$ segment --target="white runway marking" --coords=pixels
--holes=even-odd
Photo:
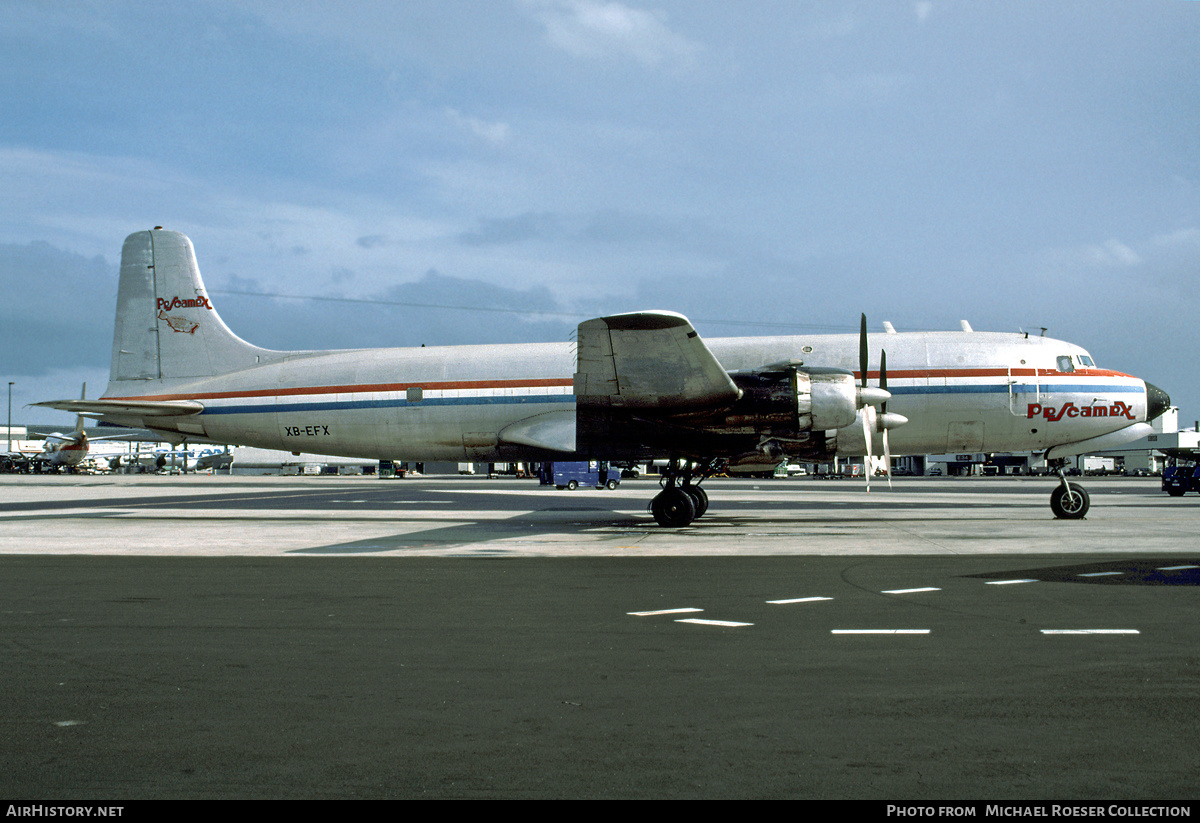
[[[880,593],[895,594],[904,594],[925,592],[938,591],[942,589],[934,587],[924,587],[922,588],[917,588],[893,590],[885,590]]]
[[[1036,579],[1015,579],[1011,580],[991,581],[986,582],[987,585],[1003,585],[1027,583],[1038,582]]]
[[[1140,634],[1139,630],[1129,629],[1044,629],[1039,632],[1048,635],[1135,635]]]
[[[1200,566],[1194,565],[1179,565],[1177,566],[1158,567],[1158,570],[1164,571],[1168,571],[1183,570],[1200,568]]]
[[[635,616],[656,616],[660,615],[684,613],[700,612],[704,609],[696,608],[676,608],[663,610],[638,612],[630,612],[626,615]]]
[[[791,599],[775,600],[765,601],[769,604],[791,604],[808,602],[825,601],[834,599],[832,597],[814,596],[812,597],[808,597]]]
[[[683,618],[674,622],[688,623],[703,625],[725,627],[745,627],[755,625],[751,623],[728,621],[711,620],[695,618]]]
[[[1125,572],[1117,571],[1111,571],[1109,572],[1083,573],[1078,576],[1085,577],[1112,576],[1116,576],[1123,575]]]
[[[840,635],[929,635],[931,630],[927,629],[852,629],[838,630],[831,630],[831,634]]]

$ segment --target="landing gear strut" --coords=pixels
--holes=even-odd
[[[1061,519],[1083,519],[1090,508],[1090,499],[1088,493],[1081,485],[1067,482],[1061,461],[1057,468],[1061,483],[1051,494],[1050,505],[1055,517]]]
[[[688,464],[681,464],[678,459],[672,459],[663,475],[663,490],[650,501],[650,510],[658,524],[665,527],[680,527],[688,525],[707,511],[709,502],[707,494],[698,484],[715,472],[716,461],[703,461],[698,469]]]

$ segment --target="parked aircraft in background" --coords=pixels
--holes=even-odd
[[[702,340],[686,318],[670,311],[642,311],[581,322],[576,343],[273,352],[240,340],[220,319],[203,285],[191,242],[182,234],[158,229],[132,234],[123,248],[110,381],[103,399],[39,403],[178,439],[193,437],[287,451],[409,461],[607,460],[617,463],[670,459],[663,486],[650,508],[662,526],[684,526],[705,512],[709,501],[699,482],[725,466],[774,465],[784,459],[825,462],[839,455],[909,454],[1045,450],[1052,461],[1132,441],[1151,432],[1148,422],[1170,406],[1166,393],[1136,377],[1097,367],[1079,346],[1042,337],[969,331],[883,334],[887,353],[871,351],[864,317],[859,335],[788,336]],[[1089,508],[1088,494],[1061,474],[1050,501],[1056,517],[1082,518]]]

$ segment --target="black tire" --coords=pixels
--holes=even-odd
[[[1186,490],[1182,488],[1174,487],[1169,487],[1166,492],[1171,496],[1175,497],[1179,497],[1184,496]]]
[[[691,496],[675,486],[664,490],[652,499],[650,507],[655,520],[663,527],[674,528],[685,526],[691,523],[695,518],[695,505]]]
[[[1085,517],[1090,507],[1090,497],[1084,488],[1078,484],[1070,483],[1070,490],[1072,494],[1068,496],[1067,489],[1062,485],[1057,486],[1051,496],[1050,504],[1055,517],[1061,519],[1081,519]]]
[[[699,486],[690,485],[686,485],[681,488],[692,498],[695,509],[695,514],[694,519],[698,519],[704,515],[707,511],[709,506],[709,501],[707,493]]]
[[[576,480],[569,480],[566,486],[567,489],[573,491],[577,489],[579,484]]]
[[[606,488],[609,490],[615,490],[618,486],[618,481],[614,479],[607,480]]]

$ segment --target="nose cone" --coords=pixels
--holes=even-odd
[[[1164,413],[1171,405],[1170,397],[1167,393],[1150,383],[1146,381],[1147,403],[1147,421],[1154,420]]]

